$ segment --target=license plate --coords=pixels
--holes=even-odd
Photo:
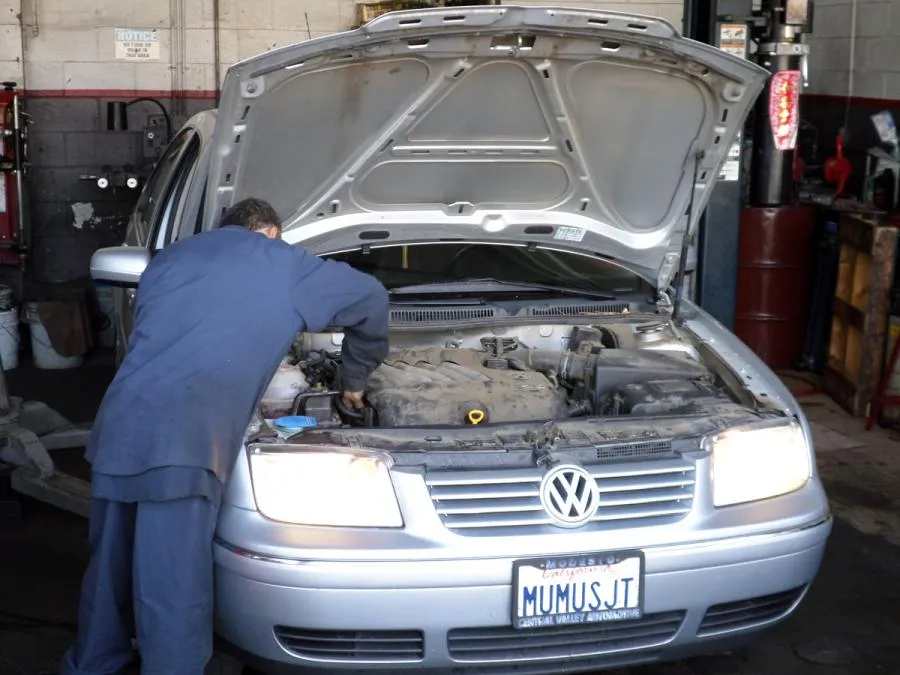
[[[563,625],[634,620],[641,618],[643,611],[643,595],[644,557],[642,552],[622,552],[523,560],[515,561],[513,565],[513,585],[514,595],[512,611],[513,626],[518,629]]]

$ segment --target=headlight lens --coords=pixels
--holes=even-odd
[[[811,477],[810,453],[801,428],[795,425],[761,429],[730,430],[712,439],[713,499],[716,507],[720,507],[766,499],[790,493],[804,486]]]
[[[250,451],[250,469],[256,503],[260,513],[273,520],[294,524],[340,527],[402,527],[403,522],[389,472],[391,462],[388,456],[375,453],[348,451],[344,449],[322,449],[318,446],[315,450],[290,452],[267,452],[256,449]]]

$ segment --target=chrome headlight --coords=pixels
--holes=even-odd
[[[270,519],[287,523],[318,526],[374,528],[395,528],[404,526],[389,471],[392,463],[389,456],[378,453],[315,445],[315,449],[291,451],[267,451],[257,448],[250,450],[250,473],[257,507],[261,514]]]
[[[714,506],[719,507],[756,501],[791,493],[803,487],[812,476],[811,453],[800,425],[792,425],[760,429],[737,429],[727,431],[711,439]]]

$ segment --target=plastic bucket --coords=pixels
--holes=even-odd
[[[0,360],[3,370],[10,370],[14,369],[18,366],[19,360],[20,337],[18,312],[16,308],[12,308],[0,312]]]
[[[101,324],[98,333],[98,342],[100,346],[111,349],[115,347],[116,336],[115,319],[116,315],[115,306],[114,288],[110,286],[99,284],[95,284],[97,303],[101,315]]]
[[[14,304],[15,300],[14,300],[12,288],[4,284],[0,284],[0,312],[6,312],[15,309]]]
[[[84,357],[80,355],[69,357],[62,356],[53,349],[49,335],[41,322],[36,303],[27,303],[25,310],[25,320],[29,325],[30,329],[32,350],[35,366],[40,369],[51,370],[68,369],[78,367],[83,364]]]

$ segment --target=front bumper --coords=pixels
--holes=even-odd
[[[646,565],[644,618],[632,624],[598,624],[518,631],[510,629],[512,558],[394,562],[330,562],[282,560],[261,557],[219,541],[215,544],[217,633],[247,660],[271,671],[338,671],[395,672],[404,668],[437,672],[571,672],[668,660],[728,648],[746,641],[757,631],[782,621],[794,611],[819,569],[832,522],[830,517],[800,529],[697,544],[645,548]]]

